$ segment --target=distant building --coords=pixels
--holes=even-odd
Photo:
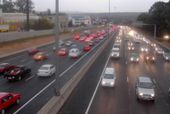
[[[78,26],[85,25],[86,26],[87,25],[91,25],[92,23],[91,17],[89,16],[71,16],[72,25],[74,26]]]
[[[2,13],[1,11],[0,16],[0,25],[6,24],[10,25],[10,30],[15,31],[15,30],[19,30],[19,29],[23,28],[23,25],[26,20],[26,14],[22,13]],[[30,21],[38,20],[39,18],[39,16],[35,14],[30,14]]]

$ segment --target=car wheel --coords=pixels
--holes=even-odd
[[[18,78],[18,80],[21,80],[22,79],[20,75]]]
[[[5,109],[2,109],[1,112],[1,114],[5,114]]]
[[[19,104],[20,103],[20,99],[17,99],[16,104]]]

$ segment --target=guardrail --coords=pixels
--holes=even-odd
[[[70,79],[69,80],[63,87],[62,89],[61,87],[61,95],[57,97],[58,96],[53,96],[45,106],[41,108],[39,112],[36,113],[39,114],[57,114],[57,113],[63,105],[66,100],[67,100],[71,93],[83,77],[85,74],[89,69],[95,61],[96,59],[103,51],[108,45],[112,39],[111,40],[112,36],[111,38],[105,41],[103,45],[99,47],[99,50],[98,48],[96,52],[95,48],[94,50],[91,50],[95,52],[92,56],[93,57],[90,57],[88,61],[84,61],[83,59],[84,62],[82,67],[79,66],[79,64],[76,64],[74,68],[79,68],[75,71],[79,71]]]
[[[17,32],[10,32],[4,33],[0,33],[0,43],[5,42],[6,42],[22,39],[31,38],[36,37],[49,35],[53,35],[54,33],[55,32],[51,29],[52,30],[47,30],[33,31]],[[87,27],[78,27],[68,28],[67,32],[77,31],[81,31],[83,30],[95,28],[97,26],[89,26]]]

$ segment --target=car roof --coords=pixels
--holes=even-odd
[[[1,98],[9,94],[10,93],[4,92],[0,92],[0,98]]]
[[[108,67],[105,69],[105,74],[114,74],[114,68]]]
[[[50,67],[54,65],[51,64],[45,64],[40,67]]]
[[[149,77],[143,76],[141,76],[137,79],[139,79],[139,82],[145,82],[152,83],[151,78]]]

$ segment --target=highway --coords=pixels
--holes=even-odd
[[[66,82],[72,78],[72,77],[76,72],[93,54],[105,41],[106,40],[104,40],[94,46],[92,51],[88,54],[84,52],[83,53],[82,57],[78,59],[71,59],[67,57],[58,57],[55,52],[55,56],[52,50],[53,44],[49,45],[40,48],[38,48],[49,55],[48,60],[37,62],[34,61],[31,56],[28,56],[27,52],[25,52],[8,57],[0,60],[0,64],[5,62],[17,65],[24,65],[32,69],[32,75],[28,77],[25,77],[23,80],[15,82],[9,82],[5,79],[2,77],[0,80],[0,91],[3,92],[17,92],[21,93],[22,97],[20,104],[12,107],[5,112],[8,114],[34,114],[38,111],[39,111],[42,106],[54,95],[54,91],[55,83],[56,81],[55,76],[48,78],[39,78],[35,75],[37,71],[42,64],[50,63],[54,64],[54,60],[55,62],[57,58],[58,60],[59,68],[59,72],[60,88],[63,87]],[[82,49],[84,44],[77,41],[74,41],[78,46],[78,47]]]
[[[121,47],[121,58],[118,60],[109,59],[109,55],[110,49],[106,49],[105,53],[98,59],[92,67],[86,74],[84,78],[80,83],[68,100],[64,105],[58,114],[170,114],[170,98],[168,95],[168,90],[170,86],[170,63],[164,61],[162,56],[157,56],[156,61],[154,64],[144,62],[143,58],[143,54],[139,52],[140,48],[139,44],[135,45],[135,52],[140,53],[140,63],[131,63],[129,60],[129,56],[131,53],[127,48],[127,42],[125,41],[126,35],[122,36],[123,41]],[[139,102],[137,99],[135,92],[135,86],[137,77],[144,75],[149,76],[154,80],[154,82],[156,93],[156,98],[154,102],[143,102],[145,101]],[[101,87],[100,83],[100,79],[102,72],[106,65],[115,68],[116,72],[116,84],[114,88]],[[170,50],[165,49],[166,52]],[[151,49],[151,53],[152,51],[154,49]],[[113,42],[112,45],[113,47]],[[143,44],[145,43],[140,43]]]

